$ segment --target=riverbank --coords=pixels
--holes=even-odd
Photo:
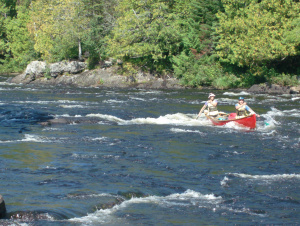
[[[181,84],[180,80],[175,78],[171,75],[167,75],[163,77],[159,77],[149,73],[141,72],[131,75],[119,75],[117,66],[109,66],[92,70],[86,70],[86,64],[82,62],[70,61],[72,62],[60,62],[48,65],[44,62],[34,61],[29,64],[24,72],[9,79],[8,82],[19,84],[52,85],[53,86],[66,85],[80,87],[93,87],[116,88],[130,88],[153,89],[186,89],[191,88]],[[274,84],[263,83],[251,86],[253,87],[241,89],[253,93],[284,94],[300,94],[300,85],[292,87],[288,86],[282,86]],[[204,87],[203,88],[209,89],[213,87]]]
[[[79,87],[95,87],[118,88],[133,88],[156,89],[183,89],[188,88],[180,84],[180,81],[175,78],[167,76],[160,78],[148,73],[141,72],[134,75],[128,76],[121,75],[117,73],[117,67],[107,67],[98,69],[90,70],[85,70],[74,73],[70,73],[70,71],[63,70],[58,73],[52,73],[48,76],[41,72],[44,68],[37,68],[40,66],[36,66],[32,69],[27,68],[23,73],[16,76],[9,80],[9,82],[19,84],[53,85],[53,86],[60,85],[67,85]]]

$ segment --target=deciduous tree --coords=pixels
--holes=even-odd
[[[217,53],[223,63],[224,62],[237,65],[241,67],[255,67],[263,64],[268,61],[276,59],[280,59],[297,54],[296,47],[296,41],[293,37],[293,32],[296,25],[292,23],[300,16],[300,5],[299,1],[293,0],[237,0],[222,0],[226,12],[217,14],[220,21],[220,25],[217,29],[220,38],[217,47]]]

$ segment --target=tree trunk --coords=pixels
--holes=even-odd
[[[78,56],[79,60],[82,60],[82,54],[81,41],[82,40],[78,39],[78,48],[79,52]]]

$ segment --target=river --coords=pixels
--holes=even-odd
[[[299,156],[300,144],[300,95],[254,95],[241,90],[215,91],[219,111],[232,112],[239,96],[243,96],[250,107],[261,115],[254,130],[249,130],[230,123],[222,127],[214,126],[202,116],[196,120],[196,115],[207,99],[209,90],[158,90],[83,88],[19,85],[6,83],[7,76],[0,76],[0,193],[6,202],[7,212],[7,219],[0,220],[1,225],[202,225],[262,225],[300,225],[300,160]],[[52,118],[69,120],[67,124],[61,123],[44,126],[40,123]]]

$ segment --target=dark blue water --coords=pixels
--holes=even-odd
[[[6,83],[7,77],[2,76],[0,86],[0,193],[5,200],[7,208],[7,219],[0,220],[1,225],[199,225],[247,224],[252,225],[268,224],[279,225],[300,224],[300,160],[299,156],[300,144],[300,118],[299,105],[300,95],[254,95],[238,91],[215,91],[219,104],[219,111],[232,112],[239,96],[244,96],[249,106],[262,116],[258,120],[256,130],[251,131],[231,123],[221,127],[215,127],[202,116],[198,120],[194,119],[207,98],[208,90],[131,90],[88,88],[23,86]],[[40,124],[51,119],[62,119],[67,123],[56,123],[45,126]]]

